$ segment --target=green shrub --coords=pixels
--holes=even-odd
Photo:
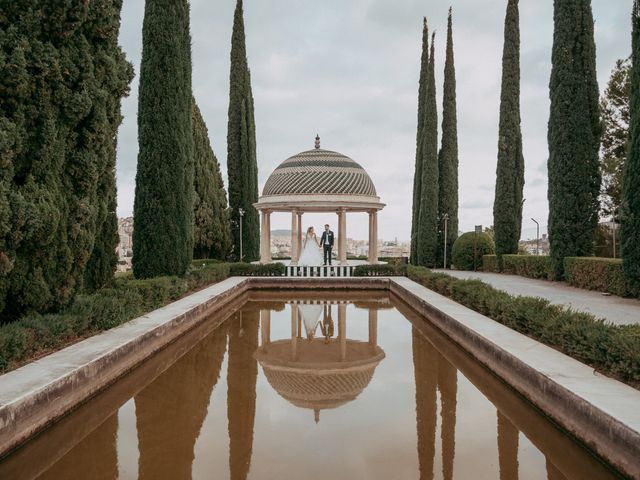
[[[134,279],[131,275],[120,275],[114,280],[112,288],[104,288],[89,295],[78,295],[71,306],[56,314],[27,314],[14,322],[0,326],[0,373],[32,357],[52,349],[61,347],[71,340],[118,326],[134,318],[180,298],[188,292],[208,285],[228,277],[230,269],[228,264],[216,263],[206,263],[203,267],[193,268],[183,277],[159,277],[141,280]]]
[[[576,287],[610,293],[621,296],[640,296],[640,292],[634,291],[626,279],[623,269],[622,260],[607,258],[585,257],[565,257],[564,264],[565,280],[570,284]]]
[[[494,273],[499,272],[497,259],[497,255],[491,254],[489,255],[484,255],[482,258],[482,270],[485,272],[492,272]]]
[[[379,261],[383,263],[385,263],[393,265],[407,265],[409,260],[408,257],[379,257]]]
[[[599,370],[608,375],[614,376],[637,388],[640,381],[640,325],[613,325],[597,319],[590,314],[570,311],[540,298],[511,296],[478,280],[467,280],[459,279],[440,273],[434,273],[423,267],[409,266],[407,273],[409,278],[513,329],[560,350],[564,353]]]
[[[286,268],[284,264],[280,263],[256,264],[244,263],[235,263],[230,265],[230,276],[282,276],[286,273]]]
[[[554,280],[555,272],[550,257],[546,256],[516,255],[502,255],[502,273],[513,274],[536,279]]]
[[[482,257],[485,255],[495,254],[495,248],[494,242],[490,235],[484,232],[476,234],[475,232],[467,232],[459,237],[454,243],[452,249],[452,262],[456,269],[461,270],[474,270],[474,266],[478,269],[482,269]]]
[[[397,264],[396,265],[390,264],[377,264],[375,265],[360,265],[356,266],[353,272],[353,276],[359,277],[368,276],[402,276],[406,275],[406,266]]]

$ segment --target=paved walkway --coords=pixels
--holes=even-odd
[[[562,282],[554,282],[539,280],[513,275],[478,272],[434,270],[464,279],[479,279],[499,289],[514,295],[539,297],[547,299],[553,304],[563,305],[577,311],[587,312],[616,324],[627,324],[640,323],[640,300],[628,299],[615,296],[606,296],[599,292],[585,290],[572,287]]]

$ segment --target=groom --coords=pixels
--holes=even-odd
[[[331,265],[332,257],[332,248],[334,244],[334,233],[330,229],[329,225],[325,223],[325,230],[321,237],[320,244],[323,248],[324,254],[324,265]]]

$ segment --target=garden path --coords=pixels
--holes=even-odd
[[[573,310],[591,313],[598,318],[602,318],[615,324],[640,324],[640,300],[623,298],[612,295],[604,295],[600,292],[590,291],[573,287],[563,282],[554,282],[543,280],[539,280],[513,275],[491,273],[448,270],[434,270],[435,272],[446,273],[457,278],[466,279],[478,279],[494,287],[513,295],[539,297],[547,299],[553,304],[563,305]]]

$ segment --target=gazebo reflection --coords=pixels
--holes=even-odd
[[[271,310],[261,310],[261,344],[254,355],[260,364],[269,383],[280,396],[297,407],[313,410],[315,422],[319,422],[321,410],[337,408],[355,400],[370,382],[377,366],[386,355],[377,344],[377,323],[378,305],[364,305],[369,310],[368,341],[349,339],[347,331],[347,303],[338,301],[310,301],[300,303],[292,302],[290,306],[291,318],[290,338],[271,341]],[[334,314],[337,310],[337,333],[335,327]]]

